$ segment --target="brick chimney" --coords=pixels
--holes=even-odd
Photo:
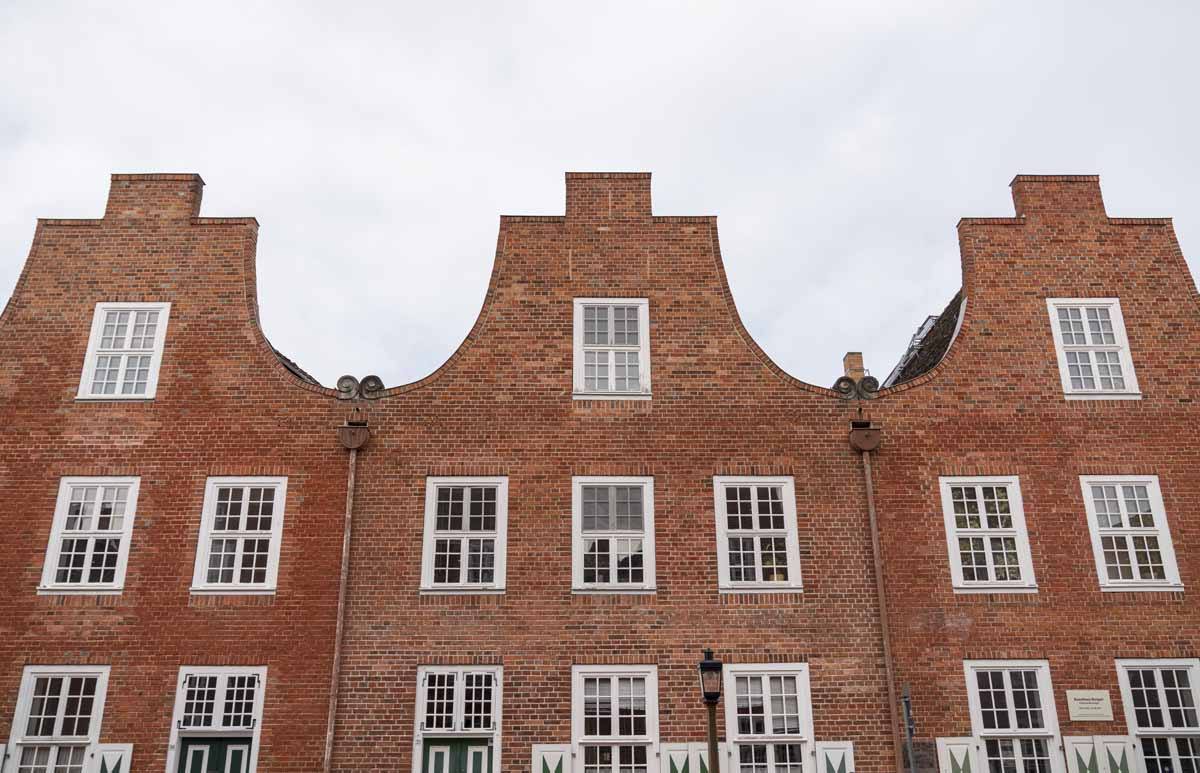
[[[1098,175],[1017,175],[1010,184],[1016,213],[1018,217],[1030,215],[1064,215],[1106,217]]]
[[[649,172],[629,173],[615,172],[597,173],[567,172],[566,177],[566,215],[569,220],[641,219],[651,217],[651,176]]]
[[[178,174],[115,174],[111,176],[110,190],[104,218],[165,219],[189,219],[199,215],[204,182],[197,173]]]
[[[866,374],[862,352],[847,352],[843,358],[844,375],[856,381],[860,381]]]

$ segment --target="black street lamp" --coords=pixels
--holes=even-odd
[[[702,696],[708,710],[708,727],[709,773],[719,773],[716,709],[721,695],[723,663],[714,658],[712,649],[704,649],[704,658],[698,666]]]

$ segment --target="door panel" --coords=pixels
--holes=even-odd
[[[426,738],[423,743],[423,773],[490,773],[492,752],[489,744],[478,739],[434,738]]]
[[[250,738],[184,738],[181,742],[179,773],[248,773],[251,745]]]

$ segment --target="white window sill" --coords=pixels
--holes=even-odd
[[[719,592],[723,594],[770,594],[803,593],[803,586],[725,586],[719,588]]]
[[[652,397],[651,393],[639,392],[573,392],[573,400],[650,400]]]
[[[1138,392],[1068,392],[1063,394],[1066,400],[1078,400],[1082,401],[1093,400],[1138,400],[1142,399],[1142,393]]]
[[[1138,584],[1121,585],[1113,584],[1102,584],[1100,587],[1103,592],[1183,592],[1184,588],[1183,584],[1157,583],[1142,583]]]
[[[422,587],[419,591],[420,595],[427,596],[436,596],[443,595],[447,596],[458,595],[503,595],[506,588],[477,587]]]
[[[580,595],[655,595],[657,591],[653,586],[647,587],[643,586],[639,587],[604,587],[582,586],[582,587],[572,587],[572,593]]]
[[[78,402],[149,402],[155,400],[155,395],[131,395],[127,396],[117,395],[77,395],[75,399]]]
[[[1040,591],[1037,586],[986,585],[981,585],[977,586],[955,586],[953,591],[957,594],[969,595],[976,594],[1036,594]]]
[[[225,595],[234,596],[257,595],[274,595],[277,591],[273,588],[249,588],[227,587],[191,587],[189,592],[193,595]]]
[[[64,587],[50,586],[40,586],[37,590],[38,595],[52,596],[55,595],[94,595],[99,596],[120,595],[124,592],[122,588],[98,587],[90,587],[68,586]]]

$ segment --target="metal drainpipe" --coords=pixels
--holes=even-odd
[[[350,552],[356,473],[357,451],[368,441],[369,433],[365,411],[360,406],[355,406],[345,424],[338,428],[339,442],[349,450],[347,483],[342,550],[332,671],[323,764],[323,773],[330,773],[332,769],[332,756],[339,691],[343,636],[350,565]]]
[[[874,492],[871,453],[878,448],[881,440],[880,428],[871,421],[858,419],[851,421],[849,441],[852,448],[861,453],[863,474],[872,543],[872,556],[882,638],[882,645],[888,696],[888,704],[896,771],[905,770],[903,748],[898,736],[897,703],[893,662],[890,645],[890,629],[887,608],[884,577]]]

